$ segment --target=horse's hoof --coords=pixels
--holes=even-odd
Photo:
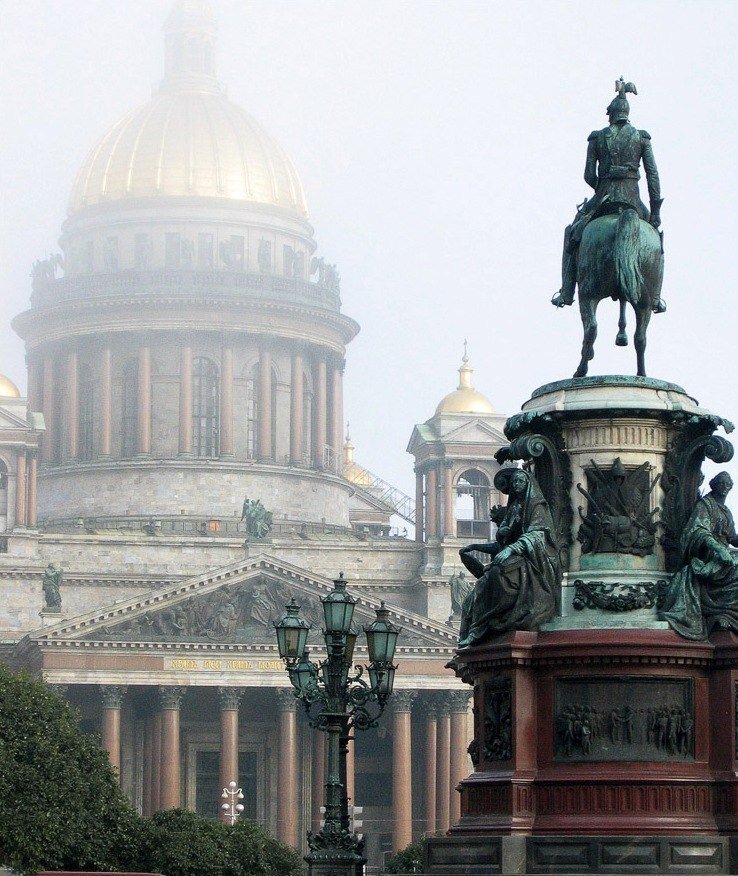
[[[626,333],[618,333],[615,343],[618,347],[619,346],[623,347],[628,345],[628,339]]]
[[[580,368],[574,373],[573,377],[576,378],[580,378],[586,376],[588,370]]]

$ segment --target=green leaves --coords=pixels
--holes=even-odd
[[[42,682],[27,675],[16,675],[0,665],[0,863],[27,875],[43,870],[87,870],[165,873],[169,876],[301,876],[305,869],[298,854],[274,839],[258,825],[244,821],[232,827],[180,810],[157,813],[150,821],[139,817],[123,794],[104,750],[96,739],[81,732],[73,709]]]

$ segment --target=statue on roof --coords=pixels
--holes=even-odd
[[[62,602],[60,588],[63,578],[63,572],[61,568],[57,568],[53,563],[49,563],[44,572],[42,583],[42,588],[45,602],[44,611],[51,612],[60,612]]]
[[[597,325],[595,315],[597,305],[605,296],[620,301],[621,309],[616,345],[625,346],[628,342],[626,331],[626,304],[630,303],[636,311],[637,323],[634,340],[638,356],[638,375],[645,375],[646,332],[651,313],[663,313],[667,308],[661,296],[663,272],[663,236],[659,231],[662,199],[659,178],[649,132],[635,128],[629,121],[630,106],[626,94],[638,94],[635,85],[620,78],[616,83],[616,96],[607,107],[609,126],[589,134],[584,179],[594,190],[594,196],[579,206],[574,220],[565,230],[562,266],[562,288],[551,300],[557,308],[572,304],[577,286],[584,329],[582,359],[575,376],[585,376],[592,355]],[[646,176],[650,210],[640,199],[639,182],[641,165]]]

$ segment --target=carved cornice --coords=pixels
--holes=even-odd
[[[179,710],[184,696],[188,688],[181,686],[159,686],[159,702],[161,710]]]
[[[239,687],[228,687],[218,686],[218,694],[221,711],[238,711],[241,700],[245,692],[245,688]]]
[[[104,709],[120,709],[128,687],[123,685],[101,685],[99,689],[101,697],[102,705]]]

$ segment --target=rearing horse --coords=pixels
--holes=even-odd
[[[637,375],[646,376],[645,363],[646,336],[653,302],[659,298],[663,277],[663,254],[660,234],[648,223],[640,219],[635,209],[625,206],[620,212],[597,217],[590,221],[584,230],[579,248],[577,278],[580,311],[584,332],[581,361],[574,377],[582,377],[587,374],[589,361],[594,357],[594,344],[597,334],[596,308],[602,299],[610,297],[620,303],[619,329],[615,343],[619,346],[626,346],[628,342],[626,331],[626,304],[630,303],[636,313],[636,326],[634,340],[637,356]]]

